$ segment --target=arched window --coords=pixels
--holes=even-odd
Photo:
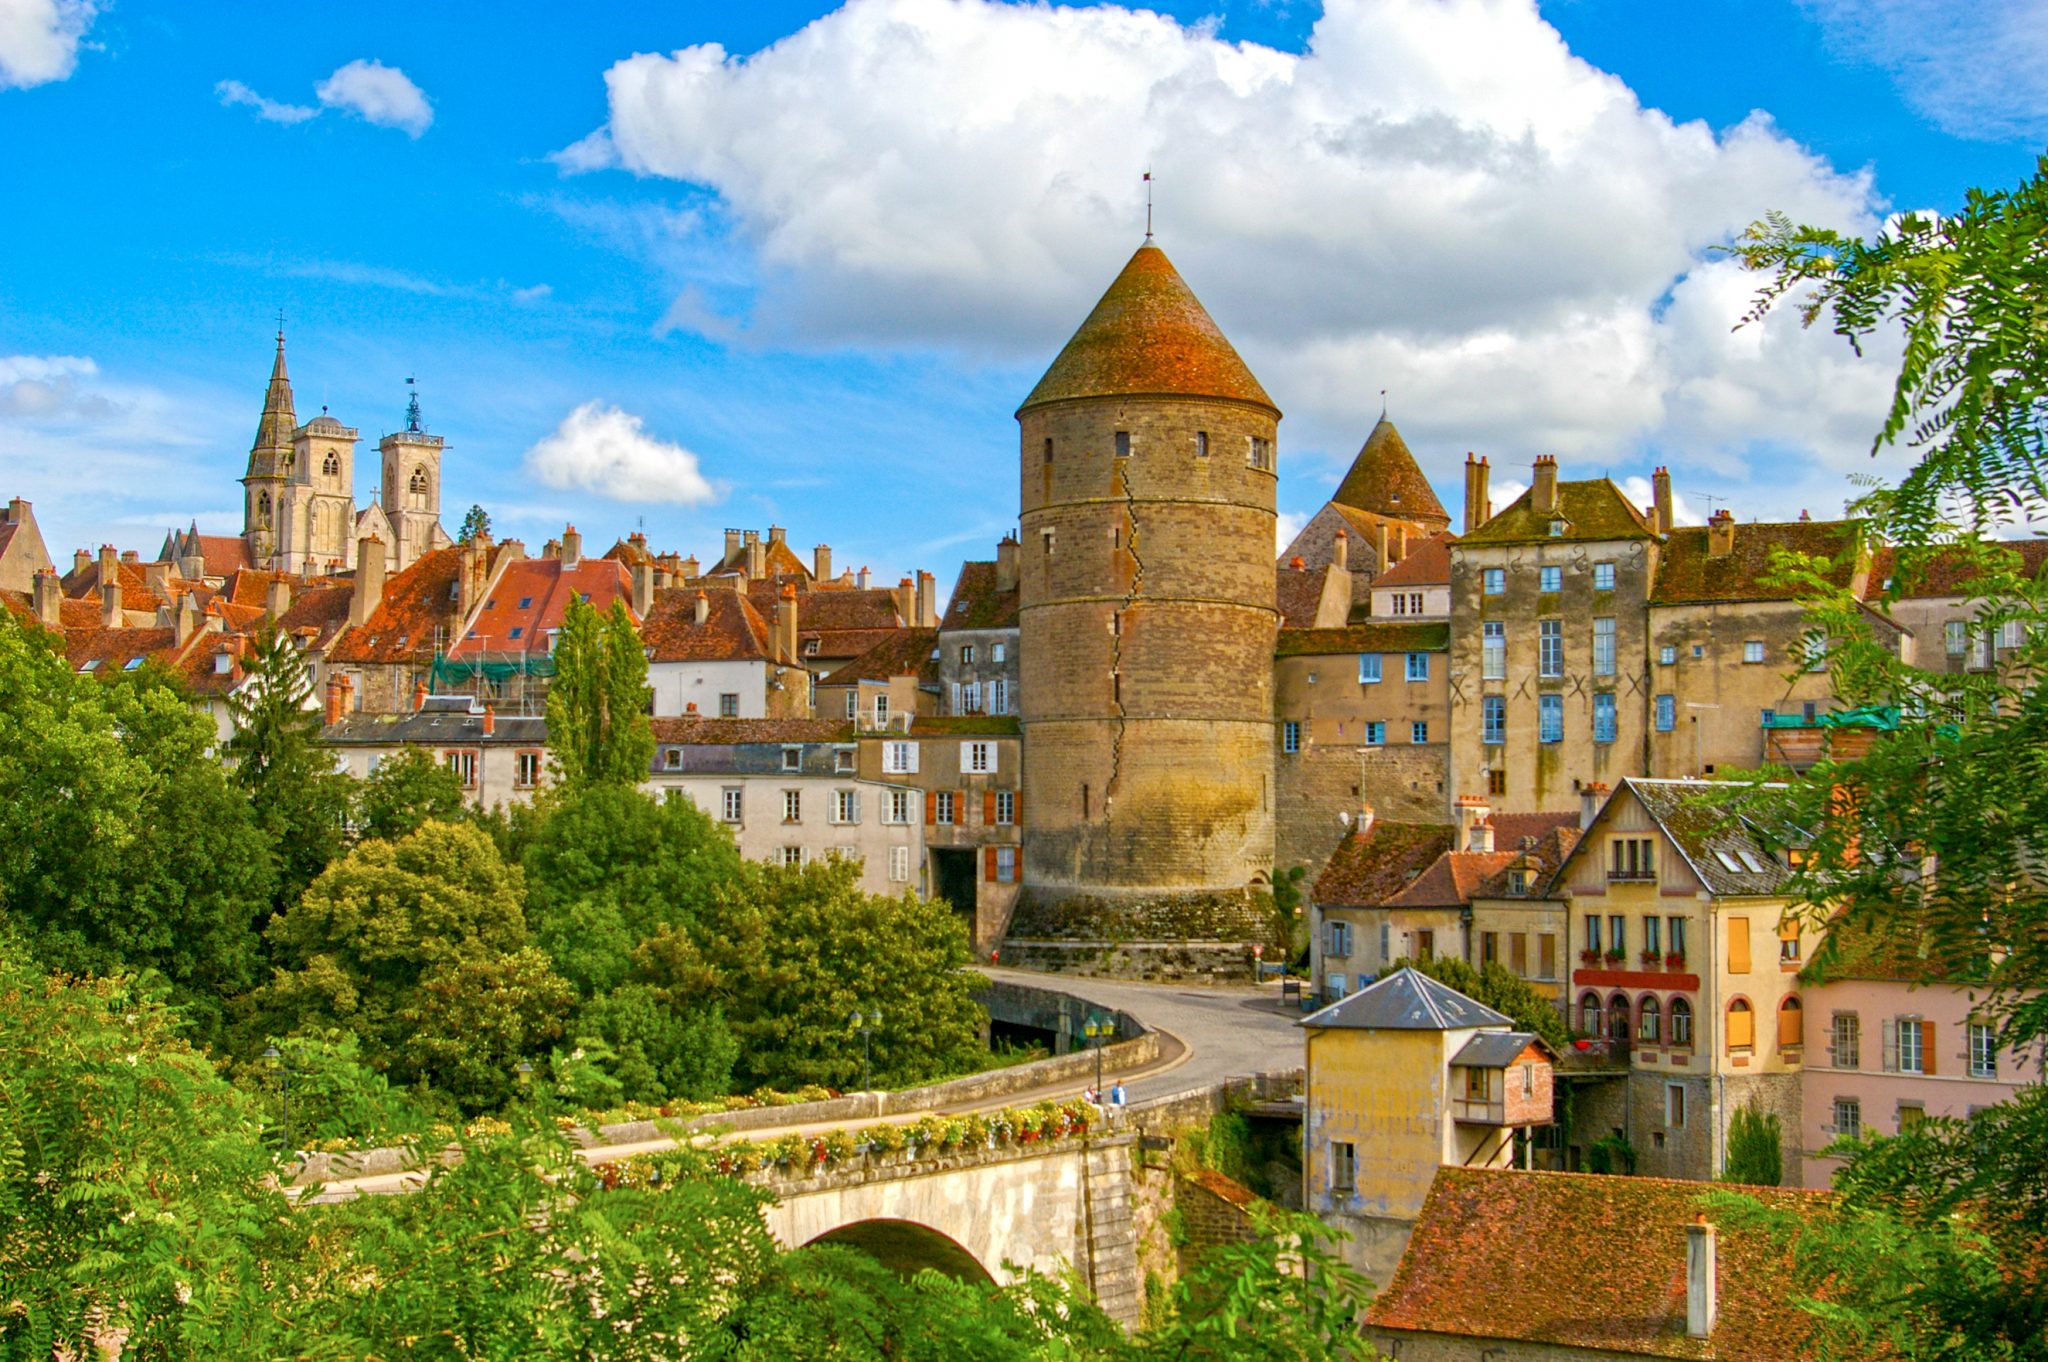
[[[1675,998],[1671,1001],[1669,1023],[1670,1044],[1674,1046],[1690,1046],[1693,1042],[1693,1015],[1691,1006],[1684,998]]]
[[[1589,991],[1582,995],[1579,1005],[1580,1011],[1580,1030],[1591,1037],[1603,1034],[1602,1023],[1602,1009],[1598,995]]]
[[[1737,998],[1729,1004],[1727,1011],[1726,1042],[1729,1051],[1748,1051],[1754,1048],[1754,1016],[1750,1005],[1745,999]]]
[[[417,466],[412,472],[408,487],[408,505],[410,509],[422,510],[427,508],[430,483],[424,466]]]
[[[258,492],[257,507],[257,522],[259,526],[267,528],[271,524],[272,514],[272,505],[270,496],[267,490],[262,490]]]
[[[330,450],[323,459],[322,470],[323,474],[330,478],[340,477],[340,462],[337,453]]]
[[[1660,1006],[1657,997],[1646,994],[1639,1000],[1637,1037],[1640,1042],[1653,1045],[1661,1043],[1662,1037]]]
[[[1796,994],[1788,997],[1781,1004],[1778,1015],[1778,1045],[1780,1049],[1803,1046],[1803,1006]]]
[[[1630,1034],[1631,1006],[1626,994],[1616,993],[1608,999],[1608,1034],[1611,1039],[1618,1041],[1627,1041]]]

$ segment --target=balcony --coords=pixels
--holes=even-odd
[[[1467,1098],[1453,1098],[1452,1113],[1455,1121],[1464,1123],[1500,1126],[1507,1124],[1504,1101]]]
[[[1633,882],[1638,883],[1654,883],[1656,879],[1655,869],[1633,869],[1611,868],[1607,872],[1607,880],[1611,883]]]

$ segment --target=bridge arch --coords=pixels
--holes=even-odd
[[[950,1236],[930,1226],[908,1219],[876,1218],[845,1224],[817,1236],[804,1245],[839,1245],[861,1251],[905,1279],[927,1268],[963,1282],[994,1284],[995,1278],[973,1253]]]

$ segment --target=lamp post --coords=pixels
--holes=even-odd
[[[871,1065],[871,1039],[881,1020],[880,1010],[876,1009],[864,1014],[857,1009],[851,1016],[850,1023],[854,1031],[861,1037],[863,1044],[863,1091],[872,1090]]]
[[[1107,1038],[1114,1035],[1116,1027],[1113,1018],[1106,1018],[1099,1014],[1091,1014],[1083,1027],[1083,1034],[1095,1048],[1096,1074],[1095,1090],[1099,1101],[1101,1094],[1102,1066],[1102,1047]]]
[[[282,1127],[285,1150],[288,1155],[292,1146],[289,1105],[290,1068],[276,1045],[268,1045],[261,1054],[266,1064],[280,1073],[282,1081]]]

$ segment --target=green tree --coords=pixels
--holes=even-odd
[[[223,748],[236,784],[246,791],[277,852],[278,876],[274,900],[277,907],[287,907],[345,846],[345,830],[351,792],[350,780],[336,771],[332,757],[320,748],[321,715],[313,693],[312,674],[303,655],[289,636],[274,627],[254,638],[244,659],[248,680],[228,698],[234,729]]]
[[[267,1038],[279,1057],[240,1065],[235,1074],[237,1086],[257,1097],[263,1111],[282,1123],[288,1101],[292,1143],[303,1149],[322,1142],[346,1141],[360,1148],[394,1144],[421,1134],[427,1126],[426,1114],[361,1057],[359,1038],[344,1029],[312,1027],[293,1035]]]
[[[1539,1034],[1559,1053],[1569,1044],[1569,1029],[1553,1001],[1496,961],[1476,969],[1461,959],[1437,955],[1426,960],[1398,962],[1386,972],[1410,966],[1508,1017],[1517,1028]]]
[[[647,664],[640,640],[623,601],[615,601],[610,611],[602,614],[581,599],[570,600],[554,650],[556,673],[549,690],[546,709],[550,754],[561,784],[569,790],[588,784],[616,784],[635,788],[648,778],[655,747],[647,716]]]
[[[1735,1109],[1730,1115],[1727,1150],[1721,1181],[1754,1186],[1777,1187],[1782,1182],[1781,1125],[1776,1113],[1764,1114],[1753,1102]]]
[[[473,504],[465,514],[458,533],[458,542],[469,545],[480,536],[488,536],[491,532],[491,520],[489,515],[480,504]]]
[[[275,1034],[318,1024],[356,1033],[371,1064],[398,1082],[432,1084],[472,1111],[494,1107],[512,1093],[517,1063],[560,1035],[574,992],[551,969],[545,954],[528,944],[517,869],[505,867],[488,839],[468,825],[431,823],[396,843],[367,841],[329,867],[293,908],[272,920],[268,933],[279,970],[253,999],[258,1018]]]
[[[1344,1260],[1336,1245],[1347,1236],[1308,1215],[1268,1209],[1257,1213],[1258,1238],[1205,1250],[1193,1269],[1173,1285],[1164,1322],[1135,1339],[1131,1352],[1135,1362],[1367,1362],[1381,1355],[1359,1335],[1358,1320],[1370,1298],[1373,1285]]]
[[[394,840],[407,836],[429,821],[453,822],[464,816],[463,786],[455,772],[422,749],[408,748],[381,760],[371,774],[355,788],[355,825],[362,838]]]

